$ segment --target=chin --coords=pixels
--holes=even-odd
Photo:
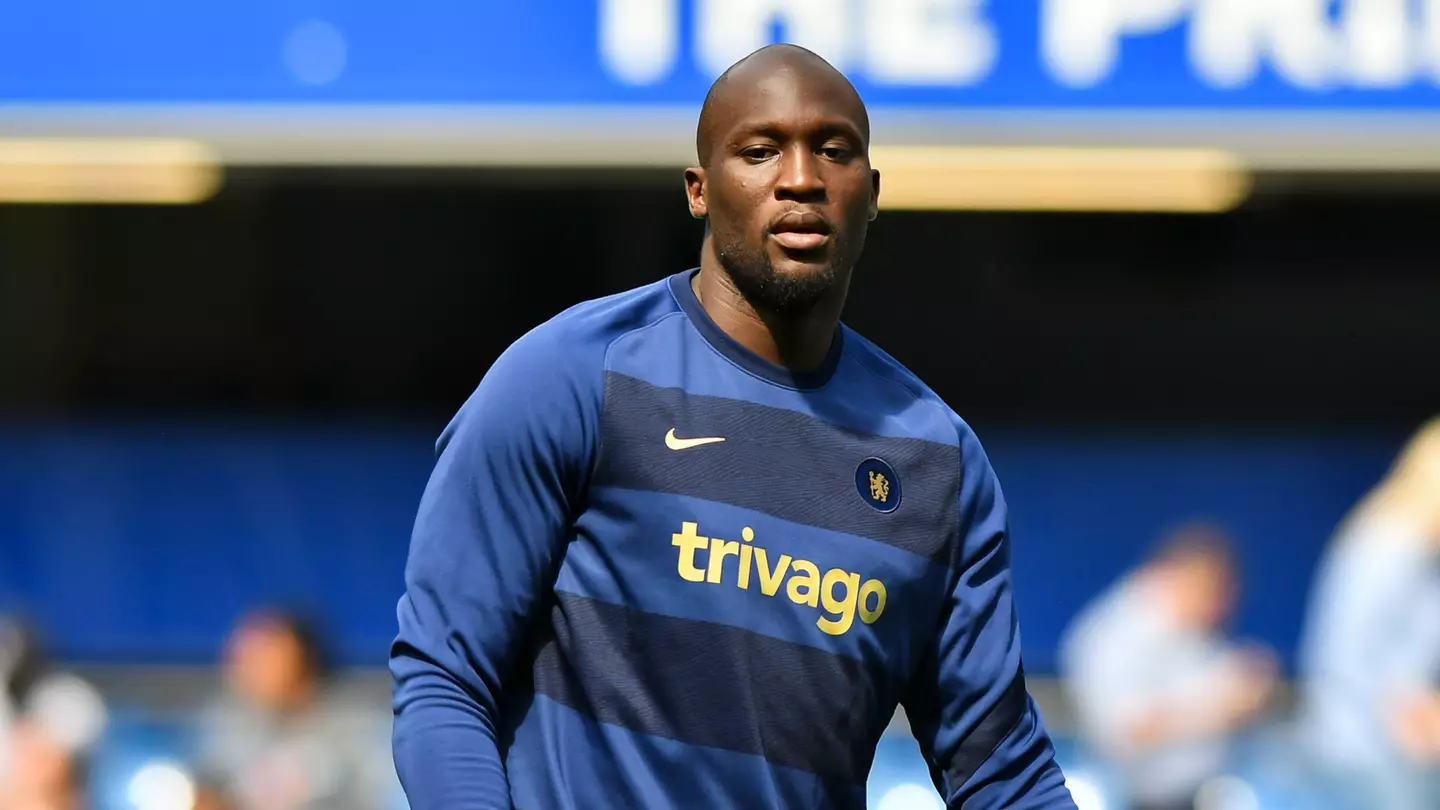
[[[807,311],[828,297],[833,289],[835,278],[832,266],[828,263],[806,263],[792,260],[772,265],[772,279],[752,298],[753,302],[779,314],[795,314]]]
[[[743,296],[757,308],[783,314],[803,312],[827,297],[831,292],[837,277],[832,251],[817,251],[799,255],[783,250],[748,253],[743,251],[720,250],[719,259]]]
[[[786,252],[782,252],[772,258],[771,267],[777,275],[792,278],[833,278],[835,274],[834,270],[833,257],[828,251],[818,251],[813,254],[805,255],[798,255]]]

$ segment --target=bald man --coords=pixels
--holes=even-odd
[[[948,808],[1074,808],[1025,682],[1011,586],[1005,501],[986,455],[969,427],[913,374],[839,321],[849,282],[876,211],[881,178],[868,161],[868,113],[851,84],[817,55],[792,46],[761,49],[726,72],[707,95],[697,131],[698,164],[684,173],[689,210],[707,223],[700,266],[628,292],[577,305],[535,328],[503,353],[440,437],[436,465],[415,521],[393,656],[396,765],[413,810],[673,808],[862,808],[876,744],[898,705],[903,705]]]

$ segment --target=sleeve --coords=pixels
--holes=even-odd
[[[586,348],[531,332],[500,356],[437,442],[437,460],[417,511],[405,573],[405,589],[397,607],[398,633],[390,653],[394,717],[392,744],[396,770],[412,810],[490,810],[510,807],[510,793],[500,748],[502,683],[522,653],[530,627],[553,583],[573,515],[582,499],[596,440],[603,358],[589,379],[582,367]]]
[[[1023,810],[1075,808],[1054,755],[1053,746],[1025,684],[1011,582],[1007,513],[1000,487],[977,439],[962,432],[963,477],[960,495],[960,544],[952,566],[951,586],[937,632],[926,657],[911,680],[904,701],[906,713],[937,788],[951,810]]]

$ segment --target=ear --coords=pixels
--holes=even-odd
[[[706,170],[699,167],[693,167],[686,170],[684,174],[688,207],[692,216],[697,219],[705,219],[708,214],[708,206],[705,195]]]
[[[871,173],[872,177],[872,193],[869,212],[869,218],[872,222],[878,217],[879,209],[879,198],[881,186],[881,182],[880,171],[872,169]]]

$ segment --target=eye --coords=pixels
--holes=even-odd
[[[747,160],[753,163],[757,163],[762,162],[779,153],[775,147],[767,145],[756,145],[744,148],[740,151],[740,155]]]
[[[840,162],[848,161],[852,157],[852,153],[846,146],[835,144],[831,144],[824,147],[820,150],[820,154],[828,159]]]

